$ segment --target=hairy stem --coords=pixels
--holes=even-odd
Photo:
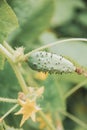
[[[1,44],[0,46],[0,51],[8,60],[15,73],[20,85],[20,86],[25,94],[28,94],[28,91],[27,86],[23,77],[17,64],[15,64],[12,58],[13,58],[10,52],[8,52]],[[51,124],[50,123],[47,119],[44,113],[40,111],[39,114],[44,120],[51,129],[51,130],[55,130],[55,127]],[[9,110],[5,115],[0,118],[0,122],[2,120],[14,110],[18,105],[19,104],[16,105]],[[9,47],[8,50],[10,50]],[[5,45],[7,46],[6,43]]]
[[[65,116],[66,116],[75,122],[82,127],[87,129],[87,127],[86,123],[85,123],[76,117],[69,113],[64,111],[58,111]]]
[[[19,70],[19,67],[17,65],[13,64],[11,64],[12,67],[19,82],[20,86],[21,87],[23,92],[26,94],[28,94],[28,91],[27,86],[21,73]]]
[[[14,49],[5,41],[3,42],[4,48],[5,46],[7,50],[12,54],[14,54]]]
[[[28,94],[28,91],[27,86],[18,68],[16,68],[18,67],[13,65],[12,67],[15,72],[17,78],[24,93],[27,94]],[[50,128],[52,129],[50,130],[55,130],[55,126],[54,128],[52,124],[50,124],[50,123],[45,115],[41,110],[39,113],[38,111],[39,114]]]
[[[46,48],[48,48],[61,43],[75,41],[82,41],[87,42],[87,39],[85,38],[69,38],[71,39],[66,39],[57,41],[43,46],[36,49],[30,52],[25,55],[25,59],[31,54],[34,52],[45,49]]]
[[[51,130],[56,130],[53,124],[46,118],[45,114],[41,111],[38,112],[39,114],[44,120],[48,125]]]
[[[5,48],[0,44],[0,52],[6,57],[9,62],[14,62],[14,59],[11,53]]]
[[[11,103],[17,103],[17,99],[4,98],[0,97],[0,102],[4,102]]]
[[[80,88],[84,86],[87,82],[87,79],[82,82],[73,87],[73,90],[72,88],[69,92],[68,91],[64,97],[64,99],[66,99],[70,96]]]
[[[5,115],[1,117],[0,120],[1,121],[6,117],[14,110],[20,105],[17,104],[13,106],[8,112],[4,114]]]

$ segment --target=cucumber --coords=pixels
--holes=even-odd
[[[43,51],[37,51],[39,52],[35,52],[30,55],[27,61],[28,65],[34,70],[39,71],[53,73],[58,74],[67,73],[74,72],[76,68],[73,63],[61,56],[51,53]]]

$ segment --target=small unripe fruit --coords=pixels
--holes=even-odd
[[[73,63],[61,56],[59,56],[55,54],[43,51],[37,51],[39,52],[35,52],[30,55],[28,60],[28,64],[33,70],[45,72],[60,74],[63,73],[67,73],[74,72],[76,68],[73,64]]]

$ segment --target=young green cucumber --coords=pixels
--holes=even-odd
[[[61,56],[59,56],[55,54],[43,51],[37,51],[39,52],[35,52],[30,55],[27,62],[28,62],[28,64],[33,70],[45,72],[60,74],[63,73],[67,73],[74,72],[76,68],[73,64],[73,63]]]

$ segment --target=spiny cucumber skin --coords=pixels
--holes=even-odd
[[[76,68],[70,61],[61,56],[58,56],[58,55],[43,51],[37,51],[39,52],[35,52],[30,55],[28,60],[28,64],[33,70],[45,72],[60,74],[63,73],[67,73],[74,72]]]

